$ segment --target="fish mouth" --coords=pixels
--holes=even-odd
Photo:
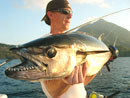
[[[21,63],[15,65],[6,69],[5,72],[5,73],[8,77],[20,80],[26,80],[33,81],[38,80],[46,76],[47,76],[46,70],[44,67],[44,70],[35,63],[33,61],[29,60],[25,59],[27,58],[22,57],[21,59],[20,57]],[[44,65],[46,65],[45,63]]]

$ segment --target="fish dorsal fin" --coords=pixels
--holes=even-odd
[[[118,38],[117,36],[113,44],[114,48],[116,45],[116,43]]]
[[[105,33],[103,33],[99,35],[98,40],[101,40],[102,42],[102,38],[104,34]]]

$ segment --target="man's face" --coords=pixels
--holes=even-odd
[[[53,19],[52,17],[51,23],[55,25],[58,29],[63,30],[65,31],[69,29],[70,24],[70,20],[72,17],[72,12],[70,8],[64,8],[64,9],[69,11],[71,13],[66,14],[68,13],[58,12],[59,11],[52,12],[53,14]]]

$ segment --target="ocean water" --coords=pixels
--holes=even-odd
[[[100,74],[98,74],[90,84],[86,86],[86,90],[88,93],[89,94],[93,91],[95,91],[106,96],[108,96],[118,91],[122,91],[117,95],[112,98],[130,98],[130,89],[129,87],[126,91],[125,88],[127,88],[129,86],[130,80],[130,57],[120,57],[114,61],[110,66],[111,70],[111,72],[108,72],[106,68],[107,67],[103,67],[102,72],[101,70],[102,75]],[[18,60],[14,60],[5,65],[0,67],[0,94],[7,94],[9,98],[46,98],[46,97],[42,91],[40,84],[41,83],[36,83],[18,80],[12,79],[5,76],[4,71],[6,68],[6,67],[10,66],[19,62]],[[1,58],[0,63],[4,61]]]

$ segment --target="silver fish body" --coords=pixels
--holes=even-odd
[[[14,66],[6,69],[5,73],[8,77],[21,80],[37,81],[41,79],[45,80],[63,78],[67,76],[73,71],[74,67],[79,65],[80,67],[84,62],[88,61],[87,72],[87,76],[90,76],[95,74],[99,72],[103,66],[109,59],[111,55],[111,53],[108,47],[101,41],[91,36],[77,33],[73,33],[53,35],[52,35],[35,40],[17,47],[16,47],[9,49],[19,56],[19,58],[21,61],[21,63]]]

